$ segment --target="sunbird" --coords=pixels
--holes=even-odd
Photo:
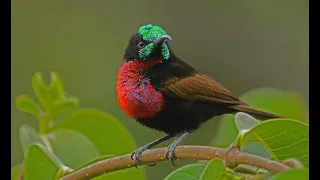
[[[198,71],[176,56],[169,46],[168,41],[172,39],[163,28],[155,25],[148,24],[140,27],[137,33],[132,35],[127,46],[119,69],[117,75],[116,90],[118,103],[120,107],[126,114],[139,123],[144,126],[166,133],[166,135],[154,141],[139,148],[130,155],[133,160],[136,167],[140,157],[144,151],[173,137],[178,137],[168,147],[166,158],[170,160],[174,165],[174,149],[178,145],[190,134],[199,128],[201,124],[216,116],[227,114],[234,114],[238,112],[243,112],[251,115],[260,120],[265,120],[275,118],[282,118],[280,116],[254,108],[242,101],[226,88],[207,75]]]

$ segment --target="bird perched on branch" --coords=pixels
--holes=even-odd
[[[141,147],[132,153],[132,158],[136,166],[143,151],[180,134],[183,133],[169,145],[166,157],[173,162],[174,158],[174,150],[177,145],[191,133],[197,129],[203,123],[216,116],[227,114],[234,114],[238,112],[245,112],[261,120],[276,118],[280,118],[280,116],[253,108],[244,102],[240,100],[230,91],[210,77],[196,70],[185,62],[177,57],[169,46],[167,41],[172,39],[161,27],[148,24],[140,27],[137,33],[134,33],[130,39],[117,75],[117,81],[116,85],[117,99],[120,106],[128,115],[139,123],[147,127],[160,131],[165,132],[165,136]]]

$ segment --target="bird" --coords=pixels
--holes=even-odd
[[[143,126],[159,131],[164,132],[166,135],[143,146],[131,153],[131,158],[136,168],[143,152],[171,138],[177,137],[168,147],[166,154],[166,158],[174,164],[174,150],[185,138],[196,130],[204,123],[214,117],[226,114],[234,114],[238,112],[243,112],[253,116],[260,120],[265,120],[277,118],[281,118],[281,116],[254,108],[242,101],[229,90],[207,75],[198,71],[174,54],[168,43],[172,39],[162,27],[150,24],[144,24],[130,38],[126,48],[117,74],[116,87],[117,100],[120,107],[127,115]]]

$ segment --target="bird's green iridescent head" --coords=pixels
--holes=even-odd
[[[144,25],[139,28],[138,33],[144,40],[149,41],[154,41],[155,39],[160,37],[164,35],[167,35],[166,31],[164,31],[161,27],[152,25],[150,24],[146,25]]]
[[[161,46],[161,55],[163,60],[167,60],[170,56],[170,52],[168,47],[165,42],[165,40],[170,39],[171,41],[171,37],[160,27],[149,24],[148,25],[144,25],[139,28],[138,33],[140,37],[144,40],[142,41],[147,42],[139,51],[139,57],[142,58],[147,58],[154,52],[157,47]]]

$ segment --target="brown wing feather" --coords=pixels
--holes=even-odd
[[[174,78],[170,80],[165,83],[165,89],[176,96],[184,99],[193,100],[198,100],[208,102],[215,102],[233,105],[240,104],[246,104],[241,101],[231,92],[223,86],[214,80],[210,77],[206,75],[198,73],[194,73],[193,75],[188,77],[182,78]]]

